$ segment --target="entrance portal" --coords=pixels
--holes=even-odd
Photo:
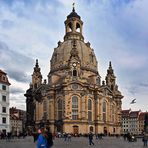
[[[107,135],[107,127],[104,127],[104,135]]]
[[[93,128],[94,127],[90,126],[90,130],[88,131],[93,132]]]
[[[73,132],[74,134],[78,134],[79,132],[79,127],[77,126],[73,126]]]

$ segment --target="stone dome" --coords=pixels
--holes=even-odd
[[[54,51],[51,60],[51,71],[57,71],[66,68],[68,68],[69,64],[69,62],[72,52],[73,46],[73,42],[74,40],[67,40],[63,42],[58,42],[58,47],[54,49]],[[87,68],[91,71],[97,72],[97,62],[94,52],[94,50],[90,47],[90,43],[84,43],[83,41],[79,40],[75,40],[75,44],[76,52],[77,50],[79,60],[76,62],[80,62],[80,67],[83,68]]]
[[[97,61],[95,56],[94,51],[90,46],[90,42],[86,43],[84,42],[84,38],[82,33],[83,23],[79,15],[76,13],[74,7],[72,11],[68,16],[65,22],[65,32],[64,41],[62,42],[59,41],[58,43],[58,47],[55,48],[50,62],[51,66],[50,64],[51,71],[49,72],[51,73],[71,68],[72,63],[77,63],[76,65],[82,70],[90,71],[91,73],[90,75],[98,74],[97,65]]]

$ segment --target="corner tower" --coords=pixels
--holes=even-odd
[[[36,59],[36,62],[32,76],[32,81],[33,89],[36,89],[41,85],[42,81],[42,76],[40,70],[39,64],[38,63],[38,59]]]

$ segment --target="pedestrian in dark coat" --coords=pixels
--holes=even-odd
[[[147,147],[148,135],[146,134],[144,134],[142,141],[143,139],[143,146],[146,146]]]
[[[51,148],[53,145],[53,138],[52,133],[51,133],[49,128],[47,128],[46,131],[47,144],[47,148]]]
[[[88,137],[89,139],[89,145],[94,145],[93,138],[93,134],[91,133],[90,132]]]

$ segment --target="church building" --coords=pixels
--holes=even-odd
[[[120,134],[121,130],[121,111],[122,99],[123,97],[121,93],[118,89],[118,85],[116,83],[116,77],[113,70],[111,62],[109,62],[109,66],[107,70],[105,81],[101,81],[101,77],[98,70],[98,64],[96,56],[94,51],[91,47],[89,42],[84,42],[83,31],[83,22],[80,17],[76,12],[74,6],[72,11],[67,17],[65,24],[65,30],[64,41],[59,41],[57,46],[54,50],[50,62],[50,68],[47,80],[42,80],[41,70],[37,59],[32,76],[32,81],[29,89],[25,92],[26,99],[26,103],[27,121],[26,125],[29,130],[37,130],[40,126],[44,126],[49,127],[52,133],[62,132],[77,134],[85,134],[91,132],[95,133],[114,134]]]

